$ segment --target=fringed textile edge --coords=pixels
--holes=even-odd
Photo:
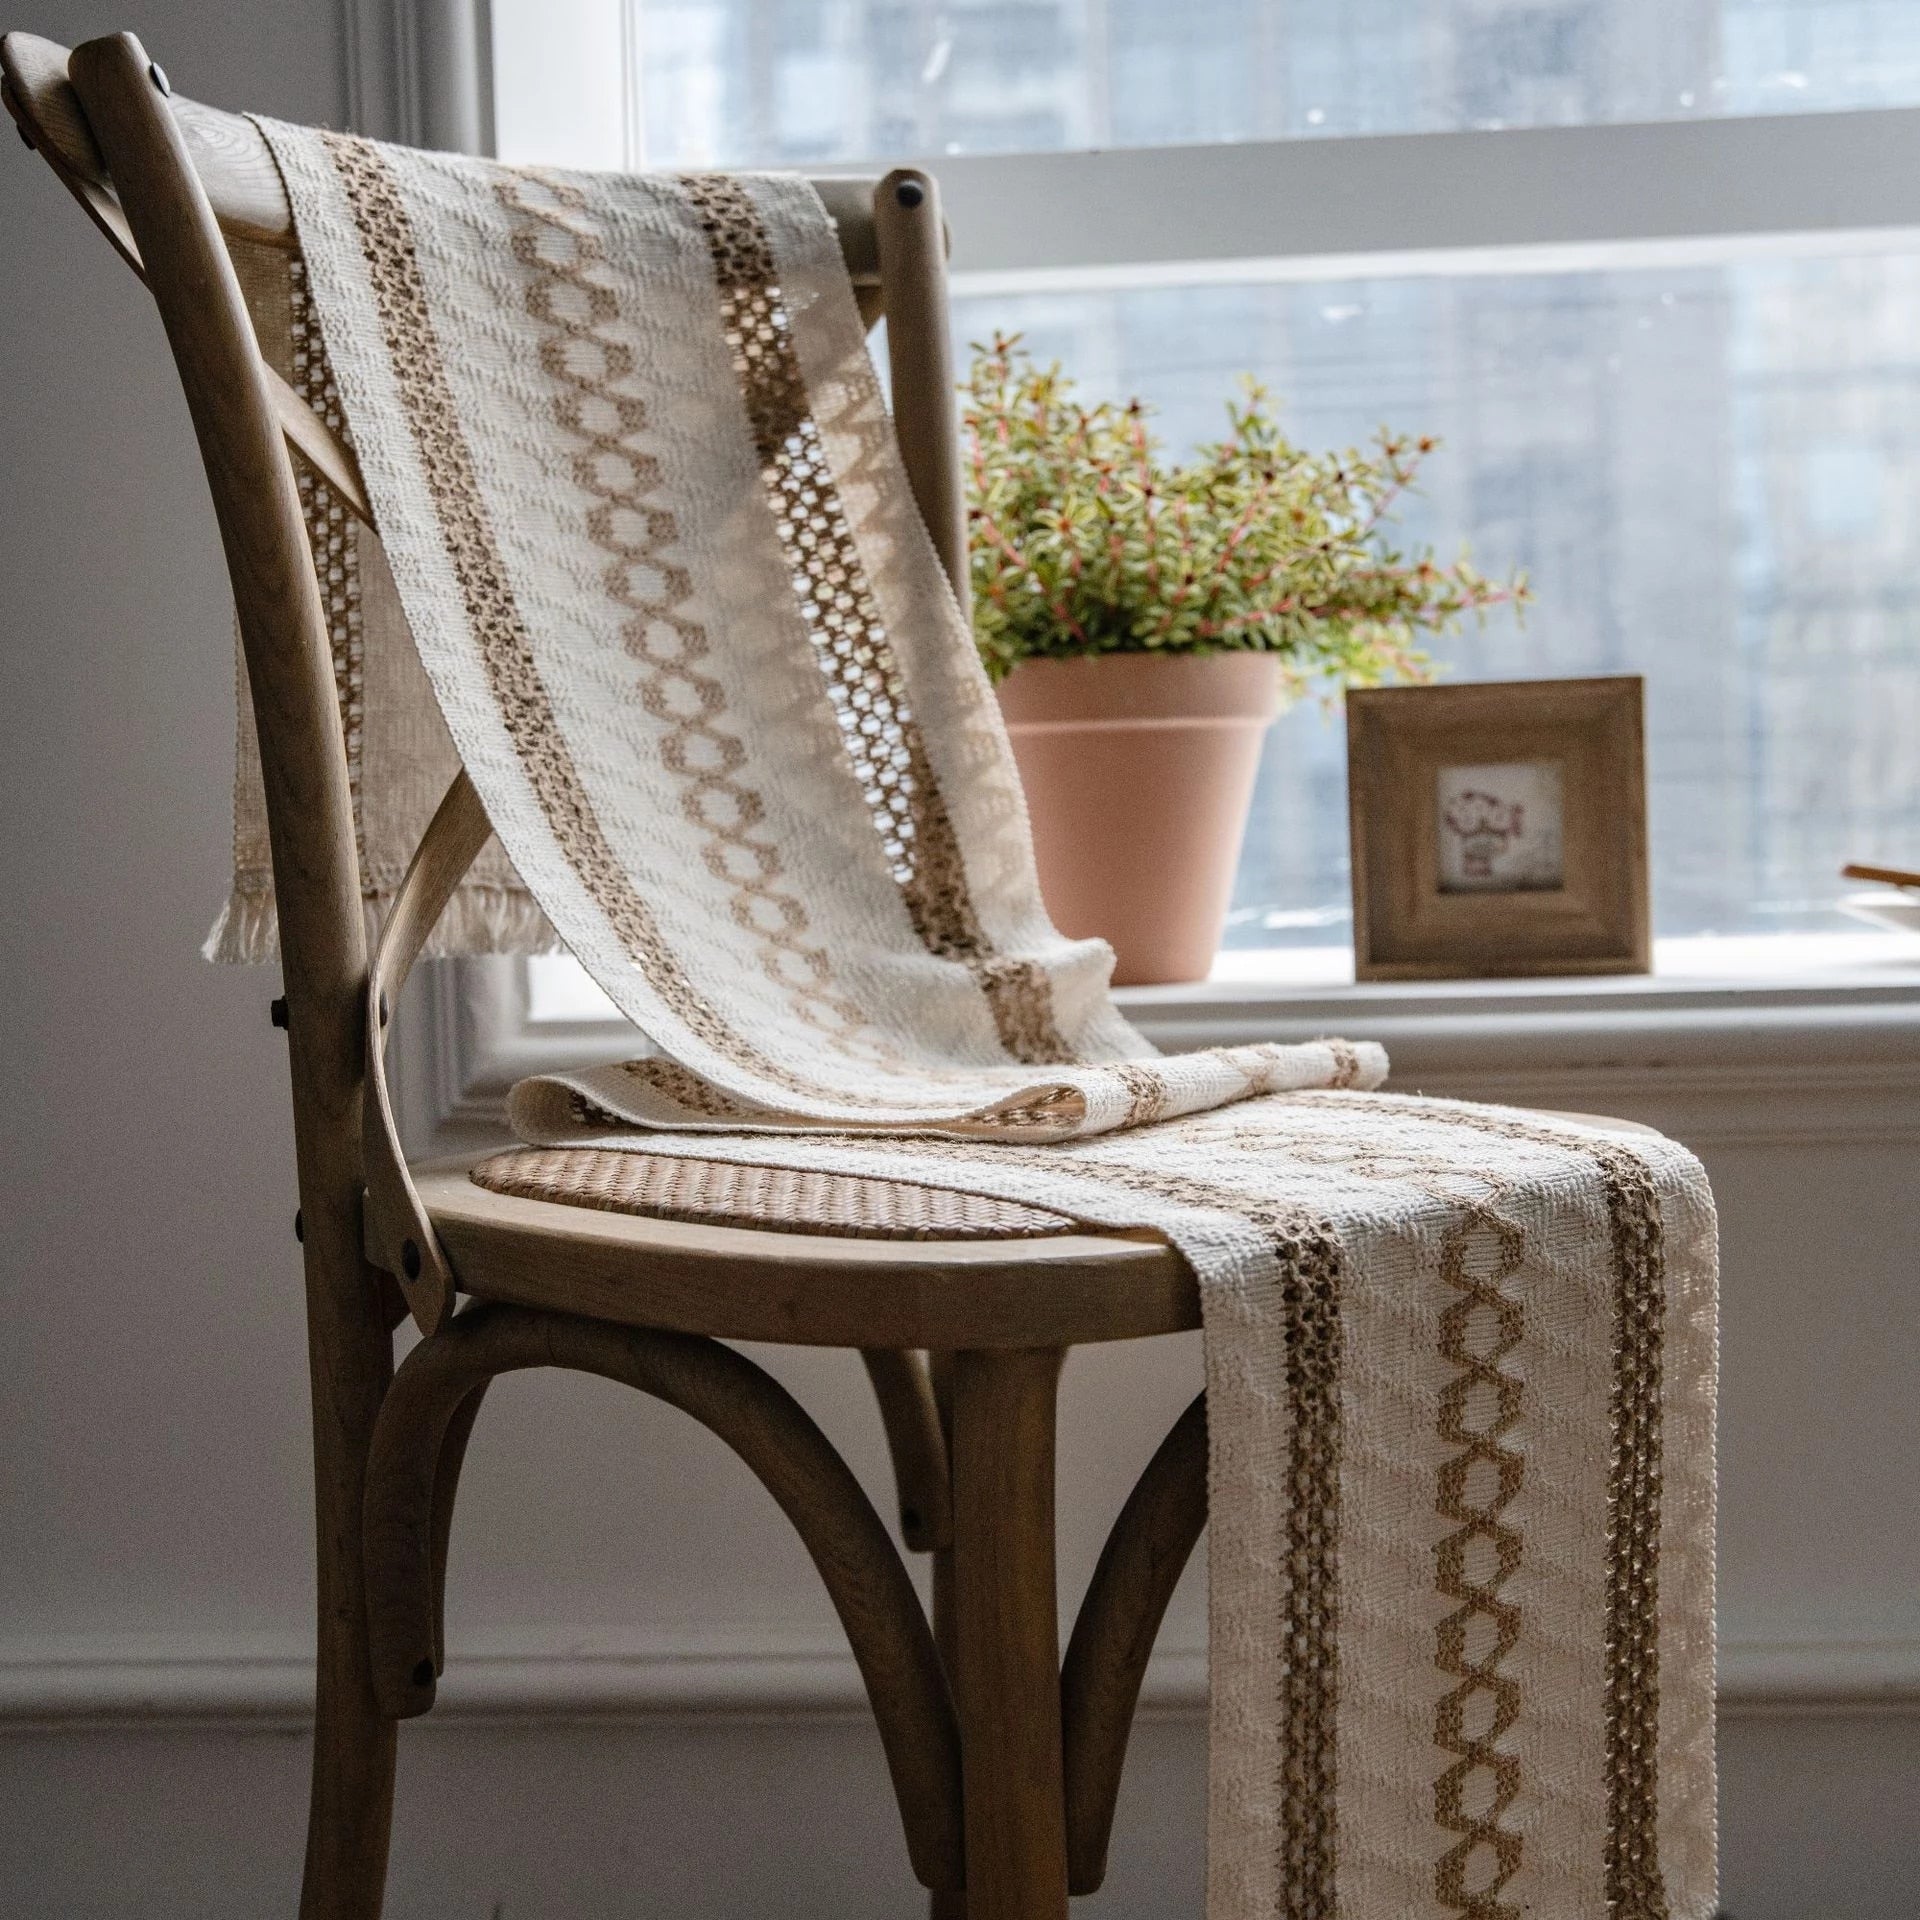
[[[263,888],[236,882],[200,948],[203,959],[213,964],[238,965],[264,964],[278,958],[277,918],[271,886]]]
[[[423,949],[423,958],[492,954],[540,955],[563,951],[563,946],[534,897],[522,890],[489,883],[471,883],[456,889]],[[271,882],[236,884],[200,948],[209,963],[235,965],[269,964],[279,958],[277,914]],[[393,897],[385,893],[363,898],[368,944],[375,943]]]
[[[561,952],[566,949],[535,899],[523,890],[486,883],[475,883],[458,888],[442,913],[423,950],[423,957],[438,958],[485,954],[541,955]],[[384,919],[386,902],[378,903],[378,917]]]

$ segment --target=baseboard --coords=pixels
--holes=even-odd
[[[857,1670],[847,1649],[758,1631],[725,1636],[560,1637],[454,1651],[430,1724],[598,1719],[850,1717],[866,1711]],[[194,1641],[182,1636],[166,1641],[21,1645],[0,1652],[0,1730],[176,1723],[299,1726],[312,1717],[312,1663],[290,1642]],[[1731,1639],[1720,1647],[1720,1706],[1723,1717],[1892,1713],[1920,1715],[1920,1636],[1877,1639]],[[1199,1648],[1167,1648],[1156,1656],[1142,1695],[1143,1716],[1188,1719],[1205,1711],[1205,1655]]]

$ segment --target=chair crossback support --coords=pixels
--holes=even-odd
[[[128,34],[76,50],[15,32],[0,51],[5,104],[26,138],[154,295],[174,349],[202,450],[233,581],[257,717],[272,841],[297,1109],[308,1115],[315,1186],[346,1184],[367,1254],[399,1287],[422,1331],[436,1330],[454,1307],[455,1278],[409,1174],[386,1081],[387,1016],[445,904],[491,833],[466,776],[457,777],[423,840],[375,954],[365,953],[342,728],[331,688],[330,649],[299,513],[293,460],[305,461],[369,527],[372,516],[353,452],[262,357],[224,241],[296,247],[291,210],[266,143],[250,121],[173,94],[164,73]],[[904,170],[886,177],[829,177],[814,182],[834,220],[856,297],[870,328],[885,313],[898,433],[910,482],[956,591],[966,592],[964,532],[946,328],[945,251],[934,182]],[[324,1235],[332,1208],[308,1192],[303,1152],[302,1225]]]

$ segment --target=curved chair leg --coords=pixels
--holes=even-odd
[[[378,1413],[393,1370],[391,1342],[380,1295],[354,1244],[358,1223],[345,1207],[334,1212],[311,1199],[305,1205],[316,1494],[318,1600],[315,1731],[308,1830],[300,1920],[378,1920],[383,1903],[395,1772],[395,1727],[375,1700],[366,1630],[366,1592],[362,1524],[365,1472]],[[365,1286],[311,1284],[313,1274],[329,1260]]]
[[[880,1410],[894,1470],[902,1538],[913,1551],[933,1552],[951,1544],[950,1478],[945,1437],[926,1354],[915,1350],[865,1349],[861,1354]]]
[[[1078,1614],[1062,1671],[1061,1690],[1070,1892],[1077,1895],[1095,1892],[1103,1881],[1118,1788],[1140,1686],[1168,1603],[1207,1520],[1207,1431],[1205,1394],[1200,1394],[1170,1429],[1115,1520]]]
[[[432,1655],[436,1676],[445,1672],[445,1591],[453,1515],[465,1453],[485,1397],[488,1381],[472,1388],[453,1413],[440,1444],[433,1482],[431,1553],[433,1644]]]
[[[954,1613],[964,1783],[966,1920],[1065,1920],[1068,1899],[1055,1565],[1055,1411],[1060,1352],[1048,1350],[962,1351],[953,1358]]]
[[[941,1458],[946,1484],[947,1537],[930,1552],[932,1621],[936,1644],[951,1687],[958,1696],[958,1659],[952,1521],[951,1460],[952,1454],[953,1354],[936,1350],[927,1355],[927,1377],[937,1431],[941,1440]],[[967,1908],[964,1888],[934,1889],[929,1898],[929,1920],[966,1920]]]
[[[620,1381],[681,1408],[724,1440],[760,1478],[800,1534],[835,1604],[873,1703],[916,1873],[927,1886],[957,1886],[962,1874],[960,1753],[952,1702],[925,1614],[886,1528],[844,1461],[785,1389],[744,1356],[716,1341],[507,1306],[484,1305],[466,1310],[407,1356],[380,1411],[366,1481],[367,1628],[377,1698],[395,1719],[426,1711],[435,1692],[436,1537],[450,1519],[460,1448],[448,1448],[456,1423],[477,1413],[477,1391],[499,1372],[553,1365]]]

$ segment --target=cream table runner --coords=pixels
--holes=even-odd
[[[1212,1434],[1210,1920],[1285,1915],[1708,1916],[1713,1902],[1712,1638],[1714,1220],[1698,1164],[1670,1142],[1500,1111],[1378,1095],[1380,1050],[1333,1040],[1158,1058],[1112,1008],[1105,946],[1061,939],[1040,906],[1017,781],[989,689],[907,488],[829,220],[806,182],[781,176],[596,176],[507,168],[263,122],[295,205],[305,290],[376,512],[386,564],[440,711],[524,890],[657,1054],[515,1090],[523,1136],[876,1174],[1037,1202],[1094,1223],[1156,1227],[1183,1249],[1201,1279]]]

